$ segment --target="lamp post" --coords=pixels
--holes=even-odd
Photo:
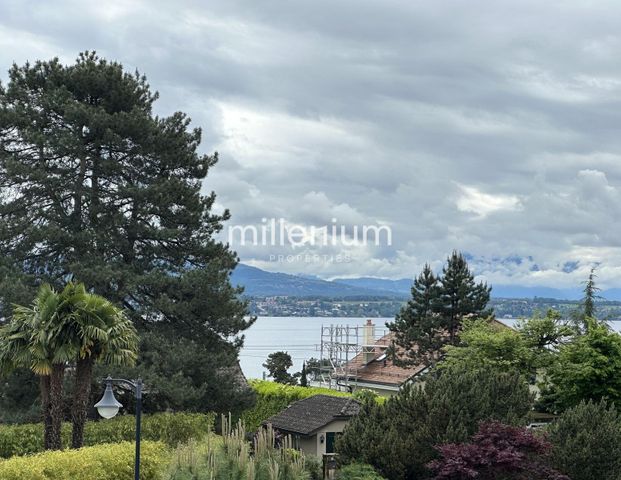
[[[112,388],[113,384],[123,384],[131,387],[135,394],[136,404],[136,414],[135,456],[134,479],[139,480],[140,474],[140,452],[141,430],[142,389],[143,385],[141,378],[134,381],[123,379],[114,379],[109,376],[102,381],[105,383],[105,390],[102,398],[95,406],[102,417],[106,419],[113,418],[118,412],[122,404],[116,399]]]

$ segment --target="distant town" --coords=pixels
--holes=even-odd
[[[289,317],[367,317],[371,318],[386,317],[393,317],[407,300],[400,298],[372,298],[345,297],[339,298],[317,297],[273,296],[258,297],[249,297],[251,313],[258,316]],[[516,299],[492,298],[489,305],[493,307],[497,318],[513,318],[530,317],[537,311],[544,313],[551,308],[557,310],[567,317],[577,310],[580,303],[578,300],[563,300],[537,297],[533,298]],[[600,318],[612,321],[621,321],[621,302],[602,300],[597,303]]]

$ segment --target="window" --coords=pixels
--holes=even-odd
[[[326,435],[326,453],[335,453],[335,443],[337,436],[338,435],[334,432],[327,432]]]

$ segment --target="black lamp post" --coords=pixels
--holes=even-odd
[[[114,383],[118,383],[130,386],[135,393],[136,403],[136,414],[135,461],[135,466],[134,470],[135,476],[135,480],[139,480],[140,472],[140,451],[141,429],[142,388],[143,384],[141,379],[133,381],[122,379],[114,379],[109,376],[103,380],[106,386],[103,397],[95,406],[102,417],[108,419],[113,418],[118,412],[122,404],[115,398],[112,386]]]

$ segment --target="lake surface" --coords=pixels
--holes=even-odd
[[[367,318],[319,317],[259,317],[253,325],[245,332],[245,344],[240,353],[240,365],[247,378],[261,378],[266,370],[262,366],[270,353],[277,351],[286,351],[291,355],[294,365],[289,371],[293,373],[301,370],[303,361],[311,357],[320,358],[321,326],[340,325],[361,326],[366,323]],[[386,332],[385,323],[394,319],[390,318],[373,318],[376,336],[381,336]],[[618,332],[621,328],[621,322],[611,322],[612,328]],[[515,319],[500,319],[504,322],[511,325],[515,323]]]
[[[294,365],[289,371],[293,373],[301,370],[303,361],[311,357],[320,358],[319,346],[321,342],[321,326],[340,325],[363,326],[368,318],[319,317],[258,317],[255,323],[245,332],[245,344],[240,353],[240,365],[247,378],[261,378],[266,369],[262,367],[269,354],[276,351],[286,351],[291,355]],[[394,319],[390,318],[373,318],[376,335],[381,335],[385,329],[385,323]]]

